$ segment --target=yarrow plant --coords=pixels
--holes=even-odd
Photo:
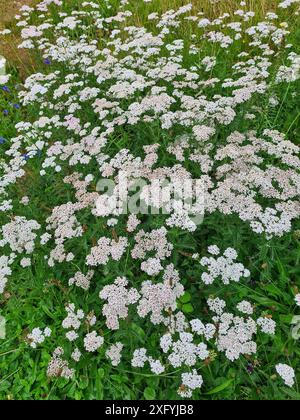
[[[0,292],[8,301],[15,277],[25,282],[42,277],[41,294],[55,293],[54,302],[41,306],[43,312],[26,321],[25,343],[35,351],[47,348],[47,376],[51,379],[64,379],[76,385],[82,376],[95,378],[100,394],[99,375],[111,386],[118,372],[127,372],[138,390],[140,377],[151,378],[143,396],[148,397],[159,382],[167,390],[169,377],[172,382],[172,398],[198,398],[216,384],[210,395],[223,391],[236,380],[246,396],[247,390],[232,373],[235,368],[252,375],[256,368],[259,377],[260,352],[268,353],[276,341],[278,310],[283,320],[288,304],[276,303],[286,271],[279,263],[279,281],[263,278],[262,287],[272,297],[262,298],[256,287],[261,271],[270,269],[267,263],[259,267],[257,250],[246,251],[248,239],[257,241],[259,252],[272,253],[272,269],[277,249],[273,245],[292,233],[300,215],[300,169],[299,148],[292,133],[299,114],[282,133],[277,123],[286,97],[295,98],[300,77],[300,50],[291,43],[293,18],[299,16],[299,1],[283,1],[262,12],[252,10],[252,1],[236,2],[236,9],[223,11],[221,1],[208,1],[207,14],[194,2],[167,9],[168,1],[136,0],[77,1],[74,9],[70,0],[44,0],[33,6],[23,6],[16,18],[16,31],[21,38],[19,49],[36,55],[40,69],[28,75],[18,90],[18,99],[25,111],[9,139],[1,143],[0,176],[0,215],[3,222],[0,231]],[[275,370],[289,388],[296,384],[296,373],[291,366],[276,362],[289,355],[288,347],[265,374],[270,383]],[[136,213],[128,203],[128,187],[138,204]],[[291,270],[291,282],[297,283],[297,270]],[[294,292],[296,305],[300,306],[299,294]],[[6,82],[0,72],[0,88]],[[228,235],[229,220],[235,220]],[[177,193],[170,196],[169,185]],[[136,7],[143,18],[137,18]],[[0,37],[10,36],[5,30]]]

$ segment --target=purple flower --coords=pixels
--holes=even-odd
[[[20,105],[18,104],[13,104],[14,108],[16,109],[20,109]]]
[[[9,112],[6,108],[4,111],[3,109],[3,113],[6,117],[9,113]]]
[[[24,154],[23,157],[25,161],[28,161],[30,156],[28,154]]]
[[[253,374],[254,370],[254,367],[252,363],[249,363],[247,366],[247,370],[249,374]]]
[[[51,64],[51,60],[47,58],[47,59],[44,60],[44,64],[49,65]]]
[[[0,144],[1,144],[5,143],[6,139],[4,137],[0,136]]]
[[[2,90],[6,92],[10,92],[10,89],[6,86],[2,86]]]

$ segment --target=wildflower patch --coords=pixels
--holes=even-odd
[[[296,39],[300,8],[299,0],[269,2],[257,8],[250,2],[205,1],[203,8],[196,4],[154,0],[78,1],[75,8],[70,0],[43,0],[35,5],[21,7],[13,31],[22,39],[18,49],[27,51],[36,63],[25,81],[18,79],[15,69],[0,56],[0,153],[0,303],[5,309],[7,343],[18,341],[15,349],[39,371],[22,392],[36,399],[67,396],[72,399],[167,399],[186,398],[205,399],[220,393],[220,399],[250,399],[288,396],[297,399],[298,351],[295,344],[300,283],[299,261],[300,171],[297,99],[300,77],[300,51]],[[13,349],[7,348],[2,363],[6,371]],[[0,317],[0,338],[5,338],[5,319]],[[115,406],[111,414],[122,414],[122,407]],[[0,30],[0,37],[9,36],[8,29]],[[4,379],[4,395],[10,395]],[[33,391],[35,381],[43,383]],[[20,392],[14,384],[12,393]],[[294,327],[289,334],[291,318]]]

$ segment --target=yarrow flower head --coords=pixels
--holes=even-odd
[[[64,355],[64,351],[61,347],[57,347],[59,348],[56,348],[50,361],[48,365],[47,371],[47,375],[50,377],[61,377],[66,379],[70,379],[74,376],[75,372],[74,369],[70,369],[68,362],[61,357]]]
[[[117,366],[120,364],[121,360],[121,353],[123,349],[123,344],[119,342],[117,342],[117,343],[111,346],[105,353],[107,358],[110,359],[111,363],[113,366]]]
[[[87,352],[94,352],[96,351],[103,345],[104,341],[103,337],[96,335],[98,334],[94,331],[85,336],[84,341],[84,348],[85,348]]]
[[[290,387],[291,387],[294,385],[295,381],[295,373],[293,368],[286,364],[283,364],[281,363],[276,365],[276,370],[279,376],[283,379],[285,384]]]
[[[178,390],[178,394],[182,397],[188,397],[188,398],[192,397],[192,391],[196,389],[200,389],[203,383],[203,380],[201,374],[200,376],[194,368],[191,373],[183,373],[181,377],[182,377],[182,384]]]
[[[113,284],[104,287],[100,293],[100,298],[107,301],[104,305],[102,310],[103,314],[106,318],[106,323],[107,327],[113,330],[119,329],[119,319],[125,319],[128,315],[128,306],[133,304],[137,302],[140,296],[138,292],[135,288],[131,288],[127,289],[128,284],[128,280],[124,277],[118,277]]]
[[[226,249],[223,255],[218,257],[219,253],[219,248],[216,246],[212,246],[207,249],[211,254],[217,257],[204,257],[200,260],[200,264],[208,269],[208,272],[204,272],[201,277],[202,281],[206,284],[211,284],[217,279],[221,279],[224,284],[228,284],[231,282],[238,282],[242,278],[248,278],[250,274],[249,270],[245,268],[242,264],[236,262],[237,257],[237,253],[234,249],[230,248]]]
[[[51,336],[51,329],[48,327],[47,327],[43,330],[42,330],[39,328],[34,328],[31,333],[27,335],[27,339],[30,344],[30,345],[32,348],[36,348],[39,344],[42,344],[45,340],[46,338]]]

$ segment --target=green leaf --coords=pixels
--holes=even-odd
[[[152,388],[148,387],[146,387],[144,391],[144,396],[146,400],[154,400],[156,395],[156,391]]]
[[[131,328],[135,334],[134,334],[137,339],[142,342],[144,342],[146,337],[145,332],[141,327],[134,323],[132,323],[131,326]]]
[[[277,297],[282,297],[282,295],[283,295],[281,290],[274,285],[273,284],[269,284],[265,286],[264,285],[264,290],[266,291],[270,294],[276,297],[279,296]]]
[[[191,300],[191,296],[189,292],[185,292],[183,295],[183,296],[180,297],[180,302],[184,304],[190,302]]]
[[[42,309],[46,314],[47,315],[52,319],[55,320],[55,316],[46,305],[42,304],[41,307]]]
[[[111,379],[116,382],[118,383],[122,383],[126,382],[123,376],[119,375],[110,375],[110,379]]]
[[[195,310],[194,309],[191,303],[186,303],[188,304],[184,304],[182,307],[182,311],[185,313],[191,313]]]
[[[234,379],[229,379],[231,380],[228,380],[211,390],[204,395],[211,395],[216,394],[224,390],[230,386]]]
[[[285,393],[289,396],[294,400],[300,400],[300,394],[295,391],[295,390],[284,387],[283,389],[282,389],[284,393]]]

